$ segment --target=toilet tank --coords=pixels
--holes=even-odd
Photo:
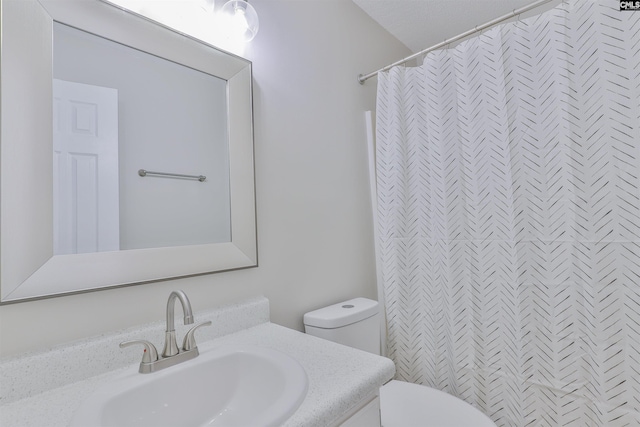
[[[312,335],[376,354],[380,354],[380,331],[379,308],[378,302],[365,298],[356,298],[316,310],[305,314],[303,320],[306,333]]]

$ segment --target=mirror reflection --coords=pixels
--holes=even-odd
[[[231,242],[228,127],[227,122],[227,82],[222,79],[54,21],[53,44],[53,113],[54,255]],[[142,174],[140,169],[162,174]]]

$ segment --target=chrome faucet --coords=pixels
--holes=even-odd
[[[199,353],[195,340],[195,331],[202,326],[212,325],[211,321],[204,322],[193,327],[186,333],[183,343],[182,350],[179,350],[176,340],[174,315],[176,299],[180,300],[183,311],[185,325],[193,324],[194,320],[191,305],[187,296],[182,290],[171,292],[167,303],[166,318],[165,343],[162,357],[158,357],[156,347],[148,341],[144,340],[136,340],[119,343],[121,348],[136,344],[142,344],[144,348],[143,358],[140,364],[139,373],[151,373],[197,357]]]

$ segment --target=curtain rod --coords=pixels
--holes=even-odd
[[[365,83],[365,81],[381,72],[387,71],[395,66],[403,64],[422,55],[452,43],[504,21],[533,9],[555,0],[538,0],[526,6],[516,9],[511,12],[484,24],[477,26],[472,29],[437,44],[391,64],[378,70],[365,75],[362,74],[358,75],[358,81],[361,85]]]

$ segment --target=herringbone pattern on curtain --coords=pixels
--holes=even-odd
[[[397,378],[442,389],[480,408],[500,426],[640,426],[640,12],[620,12],[616,0],[572,0],[536,17],[495,27],[452,48],[429,53],[421,68],[395,68],[379,75],[377,111],[378,258],[382,266],[388,322],[388,350],[397,367]]]

